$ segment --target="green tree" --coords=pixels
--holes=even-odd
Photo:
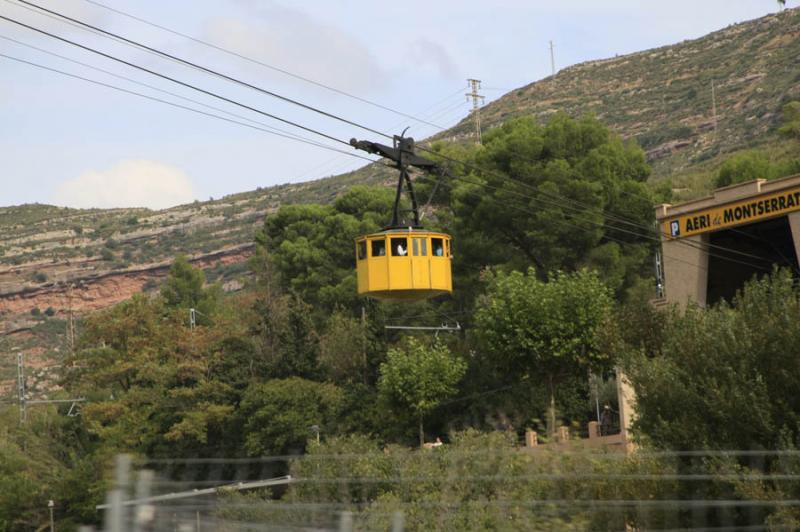
[[[781,134],[791,138],[800,139],[800,101],[792,101],[783,106],[783,123],[779,130]]]
[[[332,431],[334,424],[339,415],[343,397],[341,391],[334,385],[315,382],[296,377],[285,379],[274,379],[264,383],[254,383],[246,390],[238,413],[244,421],[244,446],[248,454],[255,456],[267,454],[283,454],[304,449],[307,441],[312,435],[311,427],[316,425],[324,435]]]
[[[424,417],[438,407],[440,403],[456,394],[458,390],[457,385],[466,372],[467,366],[465,361],[451,353],[447,346],[439,342],[429,346],[409,336],[400,347],[389,350],[386,361],[380,367],[380,376],[378,382],[379,393],[392,407],[400,411],[410,411],[418,422],[420,447],[424,442],[424,430],[423,423]]]
[[[179,255],[173,262],[168,277],[161,287],[161,294],[167,307],[172,308],[188,309],[193,308],[198,311],[197,322],[207,325],[217,306],[221,292],[216,284],[205,288],[206,279],[203,271],[192,266],[184,255]]]
[[[166,307],[163,299],[137,295],[130,300],[87,318],[65,384],[71,395],[87,397],[88,402],[82,409],[81,418],[87,431],[101,442],[104,448],[128,452],[138,452],[152,455],[189,453],[198,455],[220,448],[234,437],[226,428],[240,393],[227,382],[225,376],[210,371],[218,357],[217,349],[236,326],[236,316],[220,320],[212,327],[204,327],[191,331],[187,326],[183,313]]]
[[[311,305],[321,314],[338,306],[355,309],[359,306],[356,289],[354,240],[356,236],[376,231],[389,221],[389,212],[392,204],[391,191],[384,189],[371,189],[364,187],[355,187],[334,202],[334,206],[310,205],[286,205],[273,215],[267,217],[263,228],[256,236],[257,247],[265,251],[258,263],[265,268],[264,258],[268,259],[269,267],[273,269],[270,276],[277,279],[285,292],[294,292]]]
[[[475,271],[486,265],[503,265],[507,268],[523,270],[534,264],[542,278],[553,269],[573,271],[585,266],[594,266],[594,248],[613,242],[621,243],[616,255],[605,253],[602,258],[604,267],[609,259],[616,258],[620,265],[613,268],[616,289],[624,289],[647,272],[646,255],[638,251],[649,240],[645,234],[653,219],[652,204],[645,180],[650,173],[643,152],[635,143],[621,141],[591,115],[575,120],[559,113],[543,126],[528,118],[509,121],[485,134],[483,148],[475,152],[467,182],[456,183],[451,205],[456,217],[455,231],[458,252],[457,271],[472,281],[477,280],[467,270]]]
[[[338,384],[349,384],[365,381],[367,366],[366,356],[368,331],[361,321],[346,316],[342,311],[334,313],[328,321],[326,331],[320,339],[320,364],[325,374],[334,382]]]
[[[762,152],[753,150],[734,155],[725,161],[717,173],[714,183],[716,187],[722,187],[757,179],[770,179],[774,177],[774,169],[768,157]]]
[[[789,271],[783,270],[771,276],[748,284],[731,304],[723,303],[708,310],[690,307],[683,312],[675,311],[668,316],[660,351],[653,356],[645,356],[636,345],[628,373],[637,395],[637,413],[636,430],[654,446],[676,450],[699,449],[776,449],[785,447],[786,443],[800,441],[800,396],[796,392],[796,384],[800,376],[800,361],[796,347],[800,341],[800,293]]]
[[[501,272],[488,274],[488,289],[475,314],[475,322],[480,341],[500,373],[515,375],[517,379],[528,378],[534,383],[543,381],[550,391],[550,429],[554,428],[556,386],[564,380],[587,374],[591,369],[601,373],[609,368],[612,361],[609,354],[599,349],[599,334],[610,315],[613,303],[609,290],[595,273],[583,270],[573,273],[555,273],[548,282],[540,281],[533,269],[529,269],[527,275],[516,271],[506,274]]]

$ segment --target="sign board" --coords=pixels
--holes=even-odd
[[[794,187],[777,192],[745,199],[679,216],[665,219],[661,227],[663,236],[668,239],[681,238],[763,220],[787,214],[791,212],[800,210],[800,187]]]

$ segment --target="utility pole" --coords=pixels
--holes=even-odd
[[[55,532],[54,521],[54,502],[53,500],[49,500],[48,505],[50,516],[50,532]]]
[[[18,385],[18,394],[20,414],[20,423],[24,423],[26,420],[26,395],[24,369],[24,354],[20,352],[17,355]]]
[[[68,302],[67,317],[66,334],[67,350],[70,356],[74,355],[75,339],[75,335],[74,318],[72,302],[74,284],[69,284],[67,294]]]
[[[554,53],[554,48],[553,41],[551,40],[549,41],[549,45],[551,64],[551,75],[553,75],[554,76],[556,72],[555,68]]]
[[[715,85],[713,78],[711,84],[712,106],[713,121],[714,135],[716,141],[717,131],[717,110],[716,106]]]
[[[361,341],[362,345],[362,352],[363,374],[364,384],[367,384],[368,377],[367,356],[367,330],[366,311],[365,306],[362,306],[361,311],[361,319],[362,337]]]
[[[26,421],[27,407],[41,404],[70,404],[71,406],[67,415],[71,417],[77,415],[76,410],[78,403],[84,402],[86,398],[54,399],[38,399],[28,400],[26,396],[27,395],[24,362],[24,354],[20,352],[17,356],[18,390],[18,395],[20,414],[20,422],[24,424]]]
[[[467,79],[468,83],[470,84],[471,92],[467,93],[466,92],[467,100],[472,99],[473,106],[472,113],[475,117],[476,133],[477,143],[482,144],[481,133],[480,106],[485,97],[477,93],[479,89],[481,81],[476,79]]]

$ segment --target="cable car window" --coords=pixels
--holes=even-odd
[[[412,248],[414,256],[427,256],[427,238],[412,238]]]
[[[408,243],[407,238],[404,237],[400,238],[391,238],[391,244],[392,256],[404,256],[408,255]]]
[[[367,251],[367,246],[366,241],[360,241],[357,243],[357,247],[358,253],[357,251],[358,260],[362,260],[366,259]]]
[[[433,255],[440,257],[444,256],[443,238],[431,238],[432,245]]]
[[[372,257],[380,257],[386,255],[386,245],[385,240],[381,239],[377,240],[371,240],[372,253]]]
[[[452,241],[448,240],[446,242],[446,256],[451,257],[451,242]]]

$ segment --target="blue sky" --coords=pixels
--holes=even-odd
[[[221,0],[95,0],[106,5],[346,92],[446,127],[467,115],[466,78],[481,78],[487,101],[550,74],[549,40],[555,43],[556,67],[624,54],[695,38],[728,25],[778,11],[776,0],[721,0],[654,2],[627,0],[540,1],[536,0],[367,2],[362,0],[323,1]],[[0,57],[0,206],[37,202],[80,207],[146,206],[157,208],[284,183],[309,180],[353,169],[365,161],[146,100]],[[396,133],[410,125],[409,134],[421,139],[439,130],[229,55],[114,13],[86,0],[30,0],[45,6],[381,131]],[[33,12],[14,0],[0,0],[0,14],[63,36],[345,140],[353,137],[381,141],[374,134],[334,121],[258,93],[203,74]],[[13,39],[284,129],[288,126],[174,85],[0,20],[0,37]],[[189,103],[0,38],[0,53],[194,107]],[[787,7],[796,7],[800,0],[788,0]]]

